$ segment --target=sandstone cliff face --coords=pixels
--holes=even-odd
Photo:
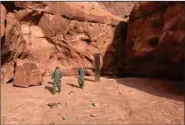
[[[125,46],[125,64],[126,66],[124,71],[133,74],[148,76],[163,76],[178,77],[182,77],[183,67],[183,46],[185,38],[185,16],[184,18],[185,11],[185,7],[184,3],[180,2],[140,2],[136,4],[131,12],[129,22],[127,36],[127,40]]]
[[[25,68],[21,62],[28,61],[32,64],[35,64],[38,68],[42,76],[46,75],[50,75],[56,66],[59,66],[64,75],[77,75],[77,69],[81,63],[85,66],[87,75],[94,75],[93,60],[93,53],[99,52],[101,55],[101,66],[103,74],[115,74],[122,65],[121,63],[123,59],[122,54],[124,37],[123,37],[121,32],[123,32],[121,28],[125,28],[127,20],[111,14],[103,5],[97,2],[15,2],[13,10],[8,12],[6,19],[7,25],[5,31],[5,40],[2,46],[2,51],[3,55],[2,62],[3,66],[16,68],[15,73],[10,73],[9,78],[13,78],[12,74],[16,75],[16,79],[20,74],[20,72],[26,72]],[[28,84],[21,83],[21,85],[28,87]],[[18,82],[19,86],[20,81],[15,79],[14,82]],[[3,69],[1,73],[6,74]],[[16,63],[16,67],[12,66]]]
[[[32,85],[38,85],[42,79],[40,76],[33,84],[25,81],[33,81],[32,79],[35,74],[24,75],[25,82],[21,84],[19,79],[15,80],[20,76],[20,72],[29,72],[25,67],[29,61],[30,70],[37,70],[36,74],[39,76],[51,75],[52,70],[57,66],[60,67],[64,75],[77,75],[77,69],[81,63],[83,64],[86,69],[86,75],[94,75],[93,60],[94,62],[93,53],[99,52],[101,55],[101,73],[105,75],[115,75],[121,73],[149,76],[159,76],[182,77],[183,58],[184,34],[185,30],[184,25],[185,21],[184,14],[184,4],[179,2],[137,2],[131,12],[131,9],[134,3],[130,2],[123,3],[95,2],[14,2],[2,3],[5,5],[6,9],[1,4],[1,38],[2,56],[1,61],[2,65],[1,72],[1,79],[5,84],[14,78],[14,82],[19,81],[14,85],[21,85],[25,87]],[[129,23],[127,28],[128,15],[129,17]],[[31,80],[25,78],[30,76]],[[117,8],[121,10],[118,12]]]

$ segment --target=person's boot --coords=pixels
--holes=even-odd
[[[84,80],[81,85],[82,90],[84,86]]]
[[[83,89],[83,85],[81,83],[80,88]]]
[[[59,88],[58,93],[61,93],[61,89],[60,90]]]
[[[52,94],[55,95],[56,94],[56,90],[53,90]]]

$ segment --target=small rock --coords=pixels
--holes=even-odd
[[[92,105],[96,107],[97,106],[99,105],[95,103],[92,103]]]
[[[53,102],[47,103],[45,104],[51,108],[55,108],[58,107],[59,103],[60,105],[61,103],[59,100],[58,102]]]
[[[73,95],[75,93],[72,91],[68,93],[71,95]]]
[[[50,125],[54,125],[56,123],[52,122],[51,121]]]
[[[91,114],[92,117],[97,117],[99,115],[97,114]]]
[[[57,104],[53,102],[46,104],[49,106],[53,106]]]
[[[64,120],[67,120],[67,117],[65,116],[61,118]]]

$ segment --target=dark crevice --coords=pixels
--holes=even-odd
[[[82,37],[82,40],[88,44],[92,43],[91,42],[91,40],[89,39],[83,39]]]
[[[4,23],[6,29],[7,26],[7,20],[5,18]]]
[[[149,45],[153,48],[154,48],[158,45],[159,39],[160,38],[154,37],[156,38],[152,38],[149,42]]]
[[[16,66],[17,66],[16,60],[13,65],[14,69],[13,73],[15,74],[16,70]]]
[[[153,27],[156,28],[162,28],[162,27],[164,24],[165,23],[159,20],[155,20],[152,24]]]
[[[3,65],[10,59],[11,55],[11,51],[10,51],[6,53],[2,53],[1,51],[1,65]]]
[[[67,35],[70,35],[71,34],[68,30],[67,33]]]
[[[30,22],[31,20],[32,24],[37,25],[38,25],[39,22],[41,18],[44,13],[44,12],[39,13],[41,14],[33,15],[37,12],[35,11],[33,11],[33,12],[29,14],[25,17],[23,17],[25,18],[20,21]]]
[[[105,53],[104,57],[103,58],[103,64],[101,70],[101,75],[106,75],[123,76],[124,58],[123,60],[125,49],[125,45],[127,33],[127,23],[123,22],[120,22],[116,27],[114,33],[114,37],[112,43],[108,48]]]
[[[1,54],[2,52],[3,46],[5,42],[5,34],[2,38],[1,36]]]
[[[131,40],[128,44],[128,49],[131,50],[132,50],[132,49],[134,45],[134,40]]]
[[[7,85],[8,84],[13,82],[13,78],[11,78],[11,79],[7,81]]]
[[[29,54],[24,52],[20,53],[17,57],[17,58],[22,59],[26,59],[27,58]]]
[[[9,12],[13,12],[15,10],[21,10],[21,8],[15,6],[15,2],[13,1],[1,1],[1,4],[4,5],[5,9],[6,7],[7,13]]]

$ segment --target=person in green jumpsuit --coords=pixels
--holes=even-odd
[[[81,68],[78,69],[79,76],[78,81],[78,83],[81,89],[82,88],[83,90],[84,84],[84,77],[85,75],[83,66],[81,64]]]
[[[53,84],[53,94],[57,93],[56,92],[56,89],[58,89],[59,94],[61,91],[61,83],[62,73],[59,68],[60,67],[56,67],[56,68],[52,74]]]

